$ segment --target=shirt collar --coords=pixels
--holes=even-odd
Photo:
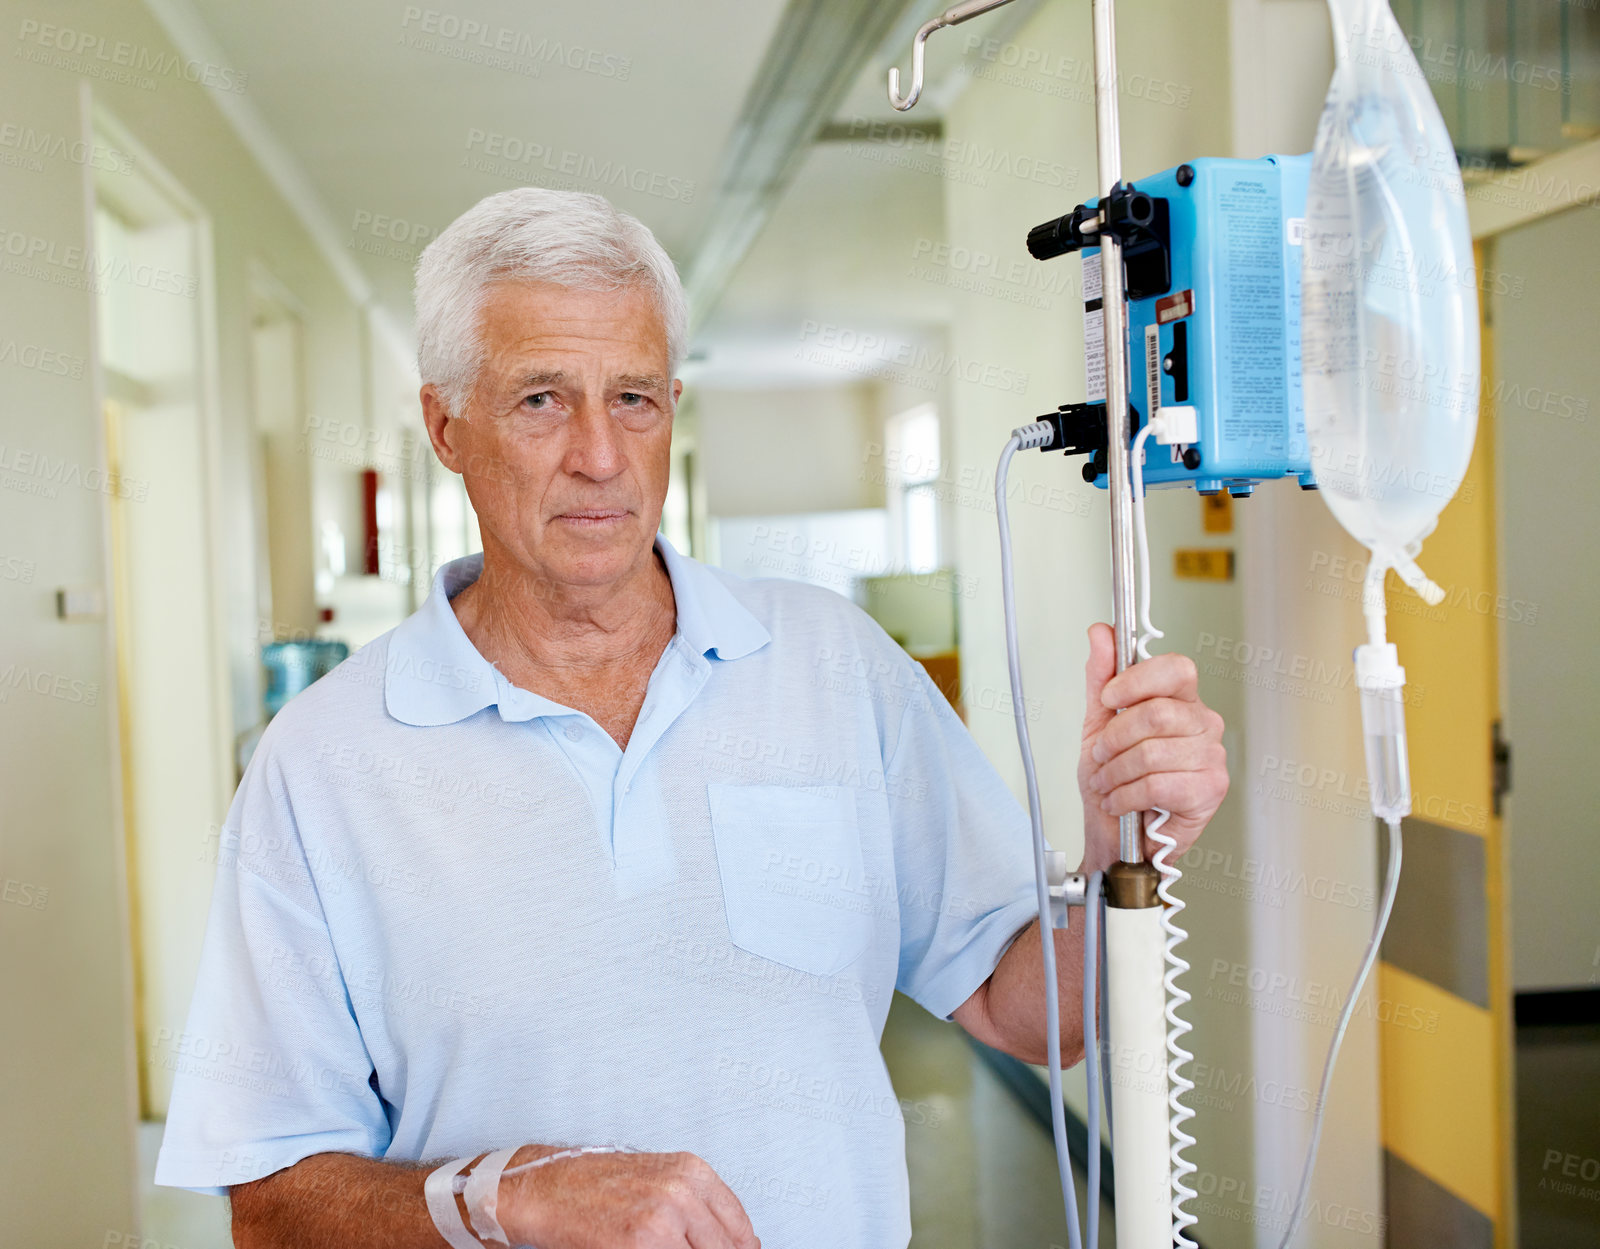
[[[674,593],[677,617],[677,633],[697,655],[708,655],[724,661],[739,659],[759,649],[771,640],[769,632],[734,595],[716,571],[677,552],[664,536],[657,534],[655,545],[665,563]]]
[[[464,632],[449,602],[482,574],[483,556],[479,553],[446,563],[437,571],[426,603],[395,629],[389,641],[384,680],[386,710],[399,721],[420,727],[455,723],[493,705],[505,721],[521,721],[544,715],[574,715],[572,709],[517,687],[484,658]],[[663,535],[654,539],[669,574],[676,604],[675,644],[682,641],[695,655],[725,661],[748,656],[771,640],[769,633],[723,582],[715,571],[677,552]]]

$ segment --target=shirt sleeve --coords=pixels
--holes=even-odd
[[[891,756],[885,766],[901,909],[901,938],[897,988],[935,1015],[946,1019],[986,981],[1011,943],[1037,912],[1031,829],[1025,812],[922,667],[913,663],[924,697],[908,702]]]
[[[162,1028],[155,1040],[153,1059],[174,1071],[174,1086],[154,1182],[219,1195],[228,1187],[263,1177],[317,1153],[338,1152],[380,1157],[391,1138],[387,1119],[304,851],[285,780],[266,746],[270,735],[251,762],[219,837],[217,872],[196,986],[185,1030],[177,1036]]]

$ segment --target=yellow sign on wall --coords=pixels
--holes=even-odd
[[[1174,574],[1177,578],[1227,582],[1233,580],[1234,554],[1233,549],[1219,548],[1179,548],[1174,553]]]
[[[1209,534],[1225,534],[1233,532],[1233,500],[1231,494],[1221,491],[1206,495],[1201,495],[1203,530]]]

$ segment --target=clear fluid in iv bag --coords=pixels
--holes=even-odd
[[[1348,19],[1335,35],[1343,50],[1319,125],[1308,194],[1304,247],[1302,360],[1306,426],[1313,472],[1331,510],[1347,530],[1369,548],[1403,552],[1428,534],[1467,470],[1476,429],[1479,365],[1476,280],[1463,191],[1452,143],[1409,47],[1383,0],[1352,0],[1333,6]]]

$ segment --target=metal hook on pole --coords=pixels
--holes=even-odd
[[[906,111],[912,108],[920,98],[924,86],[925,46],[927,40],[936,30],[956,25],[1011,2],[1011,0],[968,0],[967,3],[955,5],[923,25],[915,34],[912,51],[911,87],[903,98],[900,93],[900,76],[898,67],[891,67],[888,72],[888,90],[891,104],[897,111]]]

